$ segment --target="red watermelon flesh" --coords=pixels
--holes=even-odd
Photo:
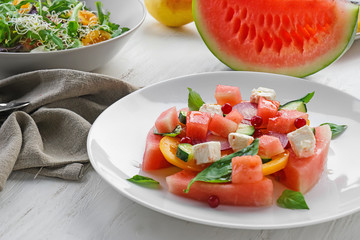
[[[284,149],[281,143],[279,138],[274,136],[268,135],[261,135],[263,136],[259,137],[259,148],[258,155],[262,158],[266,159],[271,158],[276,155],[281,153],[284,152]]]
[[[179,124],[178,113],[176,109],[176,107],[171,107],[160,114],[158,118],[157,118],[155,122],[155,126],[159,134],[160,133],[169,133],[173,131],[177,126]]]
[[[233,121],[217,114],[215,114],[211,120],[209,124],[209,130],[213,133],[220,136],[227,138],[230,133],[236,131],[238,125]]]
[[[242,114],[237,111],[239,110],[233,109],[230,113],[225,116],[226,119],[230,119],[231,120],[237,124],[240,124],[244,118]]]
[[[358,7],[350,3],[350,1],[338,0],[261,0],[254,1],[246,0],[193,0],[193,13],[196,26],[203,40],[214,55],[225,64],[235,70],[244,70],[270,72],[302,77],[316,72],[327,66],[343,54],[351,45],[356,33]]]
[[[142,168],[144,171],[155,170],[163,168],[170,167],[171,165],[164,157],[160,150],[159,145],[159,144],[162,137],[163,136],[154,134],[154,131],[155,127],[152,127],[149,132],[147,136],[146,141],[145,151],[143,157]]]
[[[319,180],[324,170],[326,163],[327,156],[331,138],[331,131],[329,125],[324,125],[315,128],[315,135],[316,143],[315,152],[313,156],[305,158],[298,158],[293,151],[289,148],[290,155],[286,167],[284,168],[279,176],[279,180],[287,187],[291,189],[305,193],[309,191]]]
[[[295,120],[298,118],[302,118],[306,120],[308,120],[308,114],[295,110],[289,110],[283,109],[279,111],[278,110],[277,116],[269,119],[268,122],[267,129],[268,131],[272,131],[280,133],[288,133],[293,131],[297,129],[295,126]]]
[[[262,180],[263,178],[262,162],[261,158],[257,155],[250,156],[246,155],[247,156],[239,156],[232,158],[231,164],[232,168],[231,179],[232,183],[254,183]]]
[[[209,113],[196,111],[192,111],[187,114],[186,121],[186,136],[191,138],[194,141],[205,141],[208,133],[208,129],[211,118],[211,114]]]
[[[184,189],[186,189],[189,182],[195,177],[197,173],[189,171],[183,170],[175,174],[166,177],[166,183],[167,183],[169,192],[184,197],[206,202],[211,195],[216,195],[219,199],[221,204],[243,206],[271,206],[273,203],[273,184],[271,180],[265,177],[260,181],[253,183],[241,183],[237,184],[231,183],[216,183],[196,182],[192,184],[189,192],[184,194]]]

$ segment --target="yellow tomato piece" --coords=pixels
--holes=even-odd
[[[81,22],[81,24],[85,25],[94,26],[96,24],[97,24],[98,19],[96,15],[90,11],[82,10],[83,11],[79,11],[78,16]]]
[[[104,41],[105,41],[111,38],[111,34],[103,30],[94,30],[90,32],[82,39],[82,42],[84,46],[85,46],[97,43]]]
[[[272,160],[268,162],[263,164],[263,174],[265,175],[269,175],[281,170],[285,167],[288,161],[289,155],[289,153],[286,149],[284,152],[272,157]]]
[[[22,5],[20,9],[17,11],[20,13],[24,13],[30,10],[30,3],[25,3],[27,4]],[[13,5],[15,6],[19,4],[19,3],[23,1],[24,0],[13,0]]]
[[[168,137],[170,136],[166,136],[161,139],[160,144],[160,149],[163,155],[168,162],[182,169],[196,171],[201,171],[209,165],[196,165],[195,159],[191,159],[186,162],[182,160],[177,157],[176,156],[177,147],[180,142],[180,138]]]

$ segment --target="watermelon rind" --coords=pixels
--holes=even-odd
[[[193,0],[193,14],[196,27],[202,39],[210,51],[223,63],[234,70],[243,71],[248,71],[267,72],[293,76],[298,77],[305,77],[315,73],[331,64],[342,56],[352,45],[356,35],[357,29],[357,22],[359,11],[359,7],[349,2],[342,0],[326,0],[324,1],[335,2],[343,9],[340,10],[341,14],[340,15],[344,24],[340,25],[343,30],[340,42],[335,46],[328,46],[325,54],[317,56],[315,59],[306,60],[306,64],[300,64],[291,66],[277,65],[268,65],[252,63],[243,60],[229,52],[224,50],[224,42],[219,42],[218,38],[214,32],[209,32],[209,21],[202,15],[202,8],[209,8],[208,4],[208,0]],[[237,4],[241,4],[241,0],[235,1],[228,0],[227,2],[237,2]],[[221,4],[221,1],[213,0],[211,1],[218,1],[219,8]],[[220,18],[220,16],[211,16],[211,18]],[[256,0],[253,4],[257,4]]]

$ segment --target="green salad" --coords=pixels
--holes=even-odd
[[[109,20],[110,13],[103,10],[103,6],[101,2],[96,2],[96,14],[88,9],[83,1],[71,0],[0,0],[0,52],[41,52],[62,50],[81,47],[108,40],[120,35],[129,30],[127,27],[121,27]]]

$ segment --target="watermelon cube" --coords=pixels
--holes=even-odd
[[[241,102],[242,100],[241,94],[239,89],[238,87],[223,85],[217,85],[215,92],[215,97],[217,101],[217,104],[222,105],[226,104],[224,103],[228,103],[232,106],[233,106]]]
[[[155,122],[155,126],[158,133],[169,133],[173,131],[177,126],[179,123],[178,114],[176,108],[177,107],[173,107],[171,108],[170,108],[161,113]]]
[[[206,112],[194,111],[192,111],[187,114],[186,121],[186,136],[191,138],[193,141],[197,141],[197,140],[201,141],[205,141],[207,136],[208,132],[209,123],[211,118],[211,114]]]
[[[307,122],[308,118],[308,114],[306,113],[295,110],[287,110],[283,109],[279,111],[278,110],[277,116],[270,118],[269,117],[267,129],[270,131],[272,131],[280,133],[288,133],[293,131],[297,129],[295,125],[295,120],[298,118],[304,118]]]
[[[230,113],[225,116],[226,119],[229,119],[238,124],[240,124],[244,118],[242,114],[236,109],[233,109]]]
[[[228,136],[231,132],[235,132],[237,129],[238,124],[231,120],[217,114],[215,114],[211,120],[209,124],[209,130],[216,135],[218,135],[227,138]]]
[[[257,116],[258,116],[262,117],[263,123],[264,126],[266,127],[269,118],[271,118],[275,117],[278,111],[279,105],[280,107],[280,103],[279,101],[271,100],[267,100],[266,98],[262,97],[260,97],[258,103]]]
[[[163,168],[170,167],[171,165],[164,157],[159,147],[160,140],[162,139],[162,136],[154,134],[154,131],[155,127],[152,127],[147,136],[146,141],[145,151],[143,157],[142,168],[144,171],[155,170]]]
[[[255,156],[241,156],[232,158],[231,165],[232,163],[232,176],[231,174],[232,183],[254,183],[263,180],[262,162],[261,158],[257,155],[253,155]]]
[[[284,149],[278,137],[267,135],[262,135],[259,139],[259,149],[258,154],[261,158],[266,159],[272,158],[274,156],[283,152],[284,152]]]

